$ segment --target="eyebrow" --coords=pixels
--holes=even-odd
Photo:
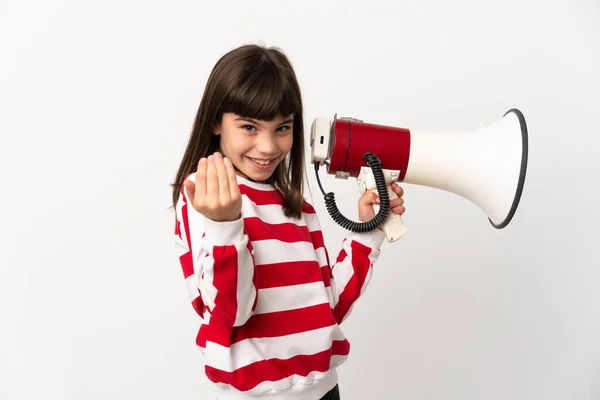
[[[244,121],[252,123],[258,125],[260,125],[261,124],[257,121],[249,118],[239,117],[234,120],[239,121]],[[288,119],[283,121],[278,125],[282,125],[286,124],[291,123],[294,121],[294,118],[290,118]]]

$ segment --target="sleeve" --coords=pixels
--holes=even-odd
[[[245,233],[243,219],[227,222],[215,222],[205,217],[188,204],[187,195],[183,187],[176,209],[175,242],[182,251],[179,258],[193,307],[202,319],[206,312],[210,313],[211,323],[216,320],[228,327],[240,326],[246,323],[255,310],[257,301],[256,275],[253,250],[247,234]]]
[[[380,248],[385,238],[385,232],[378,230],[365,233],[358,233],[350,232],[342,242],[342,248],[332,266],[330,262],[328,252],[325,246],[322,232],[318,218],[314,209],[310,204],[305,203],[305,216],[320,264],[327,272],[324,272],[324,282],[330,293],[330,301],[337,323],[341,324],[349,315],[354,304],[364,292],[370,280],[373,270],[373,265],[380,255]]]
[[[357,233],[351,232],[344,240],[342,244],[342,249],[339,253],[335,263],[331,266],[331,285],[334,307],[334,315],[339,325],[348,317],[356,301],[364,292],[371,278],[373,270],[373,265],[380,254],[380,247],[385,237],[385,233],[379,230],[366,233]]]

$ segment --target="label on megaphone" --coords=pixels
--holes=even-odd
[[[311,163],[317,162],[321,165],[329,157],[330,147],[330,130],[331,124],[328,119],[318,118],[313,121],[311,128],[310,148],[311,146]]]

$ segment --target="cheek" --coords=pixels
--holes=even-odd
[[[287,154],[291,149],[293,144],[293,136],[289,135],[291,136],[283,138],[282,139],[279,144],[279,147],[282,151],[283,152]]]
[[[222,147],[225,143],[224,150],[226,149],[231,159],[232,158],[241,158],[243,155],[250,147],[243,138],[237,138],[233,140],[226,140],[224,144],[222,141]]]

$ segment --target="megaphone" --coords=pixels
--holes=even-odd
[[[477,205],[485,214],[493,227],[499,229],[505,228],[514,217],[520,201],[525,181],[528,156],[528,132],[524,115],[519,109],[510,109],[499,120],[487,125],[479,124],[476,128],[462,132],[446,132],[424,131],[367,123],[354,118],[334,116],[333,121],[322,118],[315,118],[311,127],[311,161],[314,165],[319,186],[324,196],[327,209],[334,221],[346,229],[356,232],[367,232],[381,226],[389,242],[396,241],[407,232],[400,216],[389,212],[389,202],[397,196],[391,189],[391,184],[397,181],[440,189],[459,195]],[[376,191],[380,198],[380,204],[374,207],[377,214],[371,221],[357,222],[347,219],[338,210],[333,192],[325,193],[318,176],[319,167],[325,164],[328,173],[339,179],[356,178],[360,191]]]

